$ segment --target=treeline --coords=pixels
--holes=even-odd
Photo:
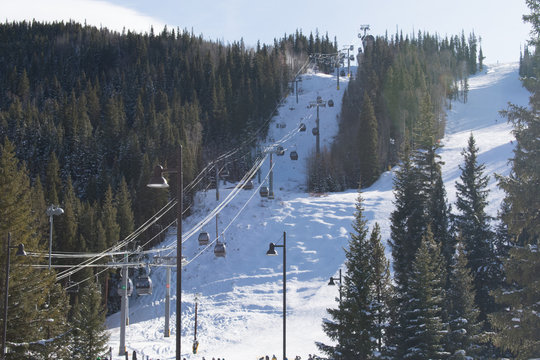
[[[456,201],[451,207],[446,198],[437,143],[434,136],[424,136],[414,149],[407,143],[400,159],[401,165],[394,180],[395,210],[390,214],[391,226],[390,244],[393,272],[385,255],[378,224],[369,232],[364,214],[363,201],[359,195],[349,247],[346,251],[345,274],[340,291],[342,298],[335,309],[327,309],[331,319],[323,320],[323,329],[335,344],[317,344],[332,359],[531,359],[540,355],[540,323],[538,315],[540,294],[537,275],[540,271],[540,186],[540,157],[540,124],[538,117],[540,102],[540,54],[535,50],[529,68],[519,71],[534,71],[532,75],[521,74],[532,94],[528,108],[511,105],[501,112],[513,125],[516,143],[509,176],[496,175],[499,185],[505,192],[498,218],[494,219],[486,213],[489,193],[485,165],[478,162],[478,149],[472,133],[462,155],[461,175],[456,184]],[[532,13],[523,19],[532,23],[534,36],[531,43],[536,46],[540,43],[539,1],[527,1]]]
[[[366,42],[364,51],[357,55],[359,66],[356,78],[352,79],[344,94],[338,135],[332,147],[324,151],[317,168],[311,171],[310,189],[314,191],[338,191],[348,188],[355,188],[360,180],[363,187],[371,184],[389,166],[397,163],[399,153],[405,144],[416,147],[425,126],[432,127],[436,138],[440,138],[444,134],[446,110],[454,100],[466,101],[468,88],[467,77],[482,69],[483,54],[477,38],[472,32],[467,39],[464,34],[442,39],[437,35],[419,32],[416,37],[403,36],[403,34],[375,38],[373,43]],[[430,123],[424,123],[426,118]]]
[[[227,45],[205,40],[186,31],[164,29],[161,33],[118,33],[74,23],[20,22],[0,25],[0,237],[4,243],[10,231],[14,244],[24,243],[28,251],[43,253],[48,251],[49,225],[45,210],[52,204],[62,206],[64,214],[54,217],[53,252],[100,252],[116,244],[156,213],[167,202],[168,192],[149,189],[146,185],[156,164],[176,164],[177,147],[183,145],[183,184],[188,184],[208,162],[225,151],[241,147],[240,156],[228,158],[227,169],[232,181],[244,174],[243,170],[250,167],[249,148],[267,132],[267,121],[288,89],[289,81],[309,57],[309,52],[336,48],[327,36],[305,36],[300,31],[276,40],[271,44],[247,48],[242,41]],[[9,295],[8,358],[86,358],[99,356],[103,348],[104,313],[118,310],[116,290],[106,279],[116,275],[108,272],[97,275],[90,267],[56,283],[56,272],[20,266],[47,264],[47,257],[18,258],[12,256]],[[171,215],[141,234],[127,251],[144,244],[151,246],[161,239],[155,235],[173,220]],[[63,289],[69,281],[89,280],[79,286],[79,293],[68,293]],[[76,265],[81,259],[53,259],[53,265]],[[211,176],[206,176],[196,189],[211,187]],[[0,248],[3,270],[6,260],[6,249]],[[190,193],[185,196],[185,208],[189,209]],[[172,189],[177,178],[171,176]]]

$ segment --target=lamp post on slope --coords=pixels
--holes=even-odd
[[[47,208],[46,213],[49,217],[50,226],[49,241],[49,251],[48,268],[50,271],[51,267],[51,262],[52,244],[53,222],[53,216],[57,216],[63,214],[64,210],[58,206],[54,205],[51,205]]]
[[[278,254],[275,248],[283,248],[283,360],[287,359],[286,358],[286,232],[283,232],[283,245],[277,245],[273,243],[269,243],[269,249],[266,254],[270,256],[277,256]]]
[[[8,306],[8,301],[9,297],[8,293],[9,289],[9,284],[10,262],[10,251],[13,247],[17,249],[16,256],[26,256],[24,249],[24,245],[20,244],[17,246],[11,246],[11,233],[8,233],[7,243],[6,250],[6,258],[5,283],[5,289],[4,306],[4,322],[2,342],[2,350],[1,352],[3,360],[7,359],[6,358],[6,346],[7,328]]]
[[[177,159],[177,169],[164,169],[159,165],[154,169],[154,173],[147,186],[153,188],[168,188],[169,186],[167,182],[163,177],[163,173],[176,173],[178,178],[177,185],[177,236],[176,267],[177,267],[176,278],[177,283],[176,292],[176,360],[181,360],[181,286],[182,246],[182,218],[183,206],[182,202],[183,190],[182,167],[182,148],[179,144]]]

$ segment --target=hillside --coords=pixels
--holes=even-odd
[[[279,142],[287,151],[284,157],[273,156],[275,200],[260,200],[257,187],[263,184],[269,169],[268,158],[261,168],[261,184],[256,180],[254,190],[241,191],[219,215],[219,232],[225,231],[227,258],[215,258],[211,247],[198,256],[202,249],[197,244],[197,223],[217,206],[214,190],[197,193],[193,214],[183,224],[185,234],[193,232],[193,236],[184,238],[184,253],[189,263],[183,271],[182,356],[191,359],[218,357],[228,359],[255,359],[261,356],[281,353],[282,315],[282,258],[265,256],[269,242],[280,243],[285,231],[287,238],[287,352],[290,360],[299,354],[303,359],[316,352],[315,341],[328,341],[320,326],[326,314],[325,308],[336,306],[337,287],[327,286],[328,278],[335,275],[344,261],[343,247],[347,246],[357,195],[356,190],[315,196],[305,193],[306,179],[306,155],[314,151],[315,143],[311,130],[314,126],[316,109],[307,106],[319,96],[324,100],[334,99],[335,107],[320,108],[321,148],[330,145],[337,132],[342,93],[346,80],[337,92],[334,77],[310,72],[302,77],[298,105],[295,96],[289,96],[270,125],[266,145]],[[497,114],[509,101],[521,105],[527,105],[528,93],[519,83],[517,63],[488,66],[488,70],[469,79],[468,103],[454,103],[448,117],[441,157],[444,162],[443,175],[450,203],[455,200],[454,184],[459,176],[460,154],[472,130],[480,149],[479,162],[486,163],[486,173],[508,174],[508,162],[513,150],[511,127]],[[151,275],[155,291],[149,296],[130,299],[130,324],[127,328],[126,343],[129,353],[136,349],[138,354],[163,359],[174,359],[175,345],[174,332],[170,338],[163,338],[164,319],[165,269],[154,268]],[[393,208],[392,182],[394,170],[386,172],[370,187],[363,191],[365,214],[372,225],[376,220],[381,226],[383,241],[389,238],[388,217]],[[115,356],[118,352],[119,334],[119,314],[113,314],[107,321],[111,334],[110,345]],[[194,325],[194,295],[199,294],[198,330],[199,354],[190,354]],[[495,216],[503,195],[491,177],[489,213]],[[234,191],[231,183],[223,184],[220,193],[221,201]],[[172,232],[161,246],[165,248],[175,243],[176,237]],[[290,160],[288,153],[294,149],[299,153],[299,161]],[[215,224],[212,218],[205,229],[214,235]],[[296,131],[301,121],[307,125],[307,132]],[[171,311],[171,329],[175,328],[175,313]],[[173,273],[172,290],[176,286]],[[174,296],[170,308],[175,309]],[[275,126],[285,123],[285,128]]]

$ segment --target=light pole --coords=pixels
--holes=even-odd
[[[24,249],[24,245],[20,244],[17,246],[11,246],[11,233],[8,233],[6,252],[7,259],[6,260],[5,284],[4,311],[4,322],[2,342],[2,359],[5,360],[6,358],[6,346],[7,328],[8,306],[8,301],[9,297],[8,293],[9,289],[9,283],[10,261],[10,251],[13,247],[17,249],[16,256],[26,256]]]
[[[164,170],[162,166],[155,166],[154,173],[147,186],[153,188],[168,188],[169,186],[167,182],[163,177],[163,173],[176,173],[178,177],[177,186],[177,240],[176,263],[177,270],[176,275],[177,286],[176,291],[176,295],[177,299],[176,304],[176,360],[181,360],[181,286],[182,246],[182,219],[183,205],[182,201],[183,191],[182,166],[182,146],[179,144],[177,159],[177,169],[166,169]]]
[[[64,210],[58,206],[54,205],[51,205],[47,208],[46,213],[49,217],[50,226],[49,243],[49,257],[48,268],[50,271],[51,267],[51,262],[52,244],[53,222],[53,216],[57,216],[63,214]]]
[[[342,271],[343,270],[339,269],[339,276],[338,278],[330,277],[330,279],[328,285],[333,286],[335,285],[335,281],[338,281],[339,283],[339,302],[341,307],[342,299]]]
[[[339,303],[340,309],[341,311],[342,301],[342,271],[340,267],[339,272],[339,276],[338,278],[330,277],[330,279],[328,285],[333,286],[335,285],[335,281],[338,281],[339,283]],[[338,334],[338,338],[340,338],[340,334]],[[339,355],[339,358],[341,358],[341,355]]]
[[[269,243],[269,249],[266,254],[270,256],[277,256],[278,254],[275,248],[283,248],[283,360],[287,359],[286,358],[286,232],[283,232],[283,245],[277,245],[273,243]]]

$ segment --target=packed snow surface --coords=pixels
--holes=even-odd
[[[353,189],[341,193],[313,194],[306,193],[306,157],[316,148],[312,129],[316,123],[316,107],[308,107],[320,96],[323,101],[334,100],[335,107],[319,107],[321,149],[329,147],[337,133],[343,92],[348,84],[347,78],[341,77],[338,91],[335,76],[310,72],[302,76],[297,102],[295,93],[288,96],[273,119],[262,149],[278,143],[286,149],[285,156],[272,155],[275,200],[261,199],[258,194],[259,185],[268,185],[269,157],[261,167],[260,183],[256,175],[254,190],[243,190],[219,213],[218,226],[220,234],[223,230],[228,253],[225,258],[214,258],[213,245],[199,255],[204,248],[198,245],[197,232],[184,242],[183,253],[189,263],[182,272],[182,357],[187,359],[218,358],[231,360],[258,359],[262,356],[275,354],[281,360],[283,325],[283,248],[276,248],[279,256],[266,256],[270,241],[281,246],[286,235],[287,358],[292,360],[298,355],[305,359],[310,354],[318,353],[315,342],[331,342],[322,330],[323,318],[327,317],[326,309],[337,305],[338,286],[327,286],[330,276],[336,276],[345,259],[343,248],[347,247],[355,210],[357,190]],[[472,131],[479,147],[479,162],[486,164],[486,173],[508,174],[513,145],[511,126],[497,113],[511,103],[527,105],[529,95],[521,86],[518,76],[518,63],[489,66],[484,72],[469,79],[468,103],[454,103],[448,112],[447,131],[440,154],[444,163],[443,174],[449,201],[455,202],[455,183],[460,174],[459,166],[463,161],[461,153]],[[126,344],[129,355],[135,350],[141,359],[175,359],[176,272],[172,272],[170,325],[171,337],[164,337],[165,307],[165,268],[154,268],[151,275],[154,286],[153,294],[148,296],[131,296],[129,303],[129,324],[126,331]],[[382,174],[378,181],[363,191],[365,214],[371,227],[377,221],[381,227],[383,241],[387,241],[390,234],[388,217],[393,210],[393,180],[395,168]],[[195,211],[183,223],[184,235],[219,204],[214,190],[197,193]],[[107,321],[114,358],[119,360],[120,313],[109,316]],[[503,196],[491,175],[488,213],[495,216]],[[191,352],[194,335],[196,294],[198,298],[198,321],[197,338],[200,344],[196,356]],[[234,185],[221,181],[220,203],[230,194]],[[161,247],[175,245],[176,235],[171,232]],[[215,218],[203,227],[215,238]],[[299,159],[295,161],[289,157],[290,151],[297,151]],[[297,131],[301,122],[307,126],[307,132]]]

